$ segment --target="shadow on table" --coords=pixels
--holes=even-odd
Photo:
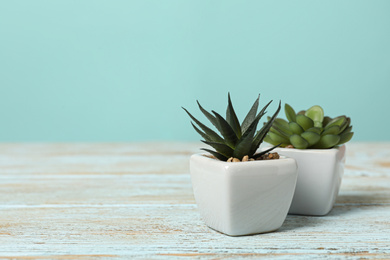
[[[388,194],[377,194],[379,193],[374,194],[370,193],[365,194],[342,195],[338,195],[335,205],[343,206],[344,205],[362,205],[371,206],[369,205],[375,206],[379,204],[389,202],[389,199]]]
[[[306,228],[314,227],[324,222],[324,221],[321,217],[313,216],[293,215],[287,215],[286,219],[281,228],[278,229],[278,232],[288,231],[297,229],[305,227]]]
[[[323,216],[316,216],[294,215],[288,215],[284,223],[278,231],[287,231],[304,227],[314,227],[322,224],[327,221],[331,218],[343,216],[353,214],[363,208],[372,207],[376,207],[380,206],[384,203],[389,203],[389,197],[385,194],[381,195],[377,194],[357,194],[355,195],[339,195],[335,204],[333,208],[327,215]]]
[[[339,195],[337,199],[333,209],[327,216],[339,216],[353,213],[364,208],[373,207],[377,207],[389,202],[388,194],[355,194],[353,195]]]

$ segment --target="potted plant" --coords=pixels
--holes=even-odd
[[[297,115],[291,105],[285,104],[285,112],[287,120],[276,118],[269,132],[265,138],[265,141],[271,144],[281,144],[277,150],[279,154],[295,158],[298,164],[298,178],[294,196],[289,212],[290,214],[313,215],[325,215],[329,213],[333,207],[340,187],[344,169],[346,150],[345,143],[349,141],[353,135],[351,123],[351,118],[344,116],[340,116],[333,118],[324,115],[323,109],[319,106],[314,106],[305,111],[300,111]]]
[[[202,142],[214,148],[214,150],[203,148],[209,154],[196,154],[191,156],[190,163],[190,172],[195,199],[202,217],[206,224],[213,229],[231,236],[237,236],[268,232],[278,229],[285,220],[294,192],[297,176],[297,166],[294,159],[282,157],[275,153],[270,153],[277,145],[265,151],[257,153],[256,152],[270,128],[280,109],[280,105],[270,120],[257,132],[258,124],[270,102],[258,113],[259,97],[258,97],[241,125],[235,113],[229,94],[226,115],[226,119],[216,112],[209,113],[198,103],[199,108],[209,121],[213,124],[220,134],[217,133],[199,121],[184,108],[193,121],[192,126],[203,138]]]

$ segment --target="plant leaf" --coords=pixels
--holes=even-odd
[[[271,129],[268,133],[268,134],[272,140],[273,140],[278,143],[289,143],[289,138],[285,136],[281,135],[277,133],[271,132],[272,131],[272,127]]]
[[[237,138],[241,138],[242,134],[241,131],[241,127],[238,119],[233,107],[230,96],[230,93],[228,93],[228,106],[226,112],[226,120],[230,125],[234,131],[237,137]]]
[[[352,126],[348,126],[341,134],[343,134],[351,132],[352,128]]]
[[[201,111],[207,118],[217,129],[219,132],[220,130],[220,126],[219,126],[217,121],[215,117],[201,106],[198,100],[197,102],[198,106]]]
[[[308,109],[305,113],[305,115],[313,120],[315,125],[318,126],[322,126],[322,124],[324,117],[324,111],[321,106],[315,105]]]
[[[306,149],[309,145],[308,141],[307,141],[302,137],[299,135],[295,134],[291,136],[290,137],[290,141],[294,148],[301,149]]]
[[[313,148],[322,149],[332,148],[333,147],[338,144],[340,140],[340,136],[336,135],[333,135],[329,134],[327,135],[323,135],[320,140],[317,144],[313,146]]]
[[[314,126],[314,121],[310,118],[304,115],[297,115],[296,118],[296,123],[297,123],[304,129],[302,130],[306,130]]]
[[[233,156],[233,149],[227,145],[222,143],[211,142],[207,141],[201,141],[204,143],[214,148],[216,151],[217,152],[228,158]]]
[[[303,133],[302,132],[301,137],[303,137],[309,144],[308,148],[309,147],[315,144],[320,140],[321,136],[320,134],[310,131],[307,131]]]
[[[322,127],[326,126],[326,125],[333,119],[328,116],[324,116],[323,122],[322,123]]]
[[[340,127],[340,133],[344,131],[350,124],[351,121],[350,118],[349,118],[345,116],[344,116],[346,120],[344,122]]]
[[[257,127],[259,121],[261,116],[259,115],[258,115],[248,128],[247,130],[237,144],[235,148],[235,150],[233,154],[235,158],[239,158],[241,160],[243,156],[247,155],[252,158],[253,153],[251,153],[251,147],[253,140],[254,135],[256,131]]]
[[[262,117],[266,112],[267,111],[265,111],[272,102],[272,100],[266,104],[262,109],[257,116],[257,118],[258,116],[260,121]]]
[[[334,125],[332,126],[327,128],[323,131],[322,135],[326,135],[331,134],[336,135],[340,133],[340,127],[338,125]]]
[[[289,122],[289,128],[294,134],[298,134],[299,135],[303,132],[305,131],[303,129],[298,123],[294,122]]]
[[[269,137],[268,133],[264,139],[264,141],[273,145],[276,145],[278,143],[276,142],[274,140],[273,141],[271,137],[270,139],[270,135]]]
[[[289,125],[287,121],[283,119],[279,118],[277,118],[274,120],[273,127],[276,126],[282,130],[286,132],[291,132],[289,128]],[[270,118],[267,119],[270,120]]]
[[[241,130],[243,134],[244,134],[253,121],[255,120],[258,108],[260,95],[258,97],[252,106],[250,110],[243,121],[241,125]]]
[[[279,105],[276,111],[269,121],[266,123],[264,125],[256,134],[253,141],[251,149],[251,154],[254,154],[266,136],[270,129],[273,123],[281,108],[281,102],[280,100]],[[268,106],[270,103],[267,104],[267,105]],[[264,110],[263,108],[262,112]],[[260,111],[259,115],[261,113]]]
[[[291,122],[295,122],[296,120],[296,114],[294,110],[290,105],[286,103],[285,106],[285,114],[287,118],[288,121]]]
[[[318,134],[321,134],[322,133],[322,129],[318,127],[313,127],[308,129],[307,130],[307,131],[314,132]]]
[[[208,152],[214,156],[218,159],[222,161],[226,161],[229,159],[227,158],[221,154],[218,154],[220,153],[204,148],[202,148],[200,149]]]
[[[207,135],[199,129],[191,122],[191,124],[198,134],[202,136],[206,141],[212,141],[208,135]]]
[[[230,125],[221,115],[214,111],[211,112],[216,116],[217,121],[221,128],[220,132],[223,137],[224,137],[226,145],[227,144],[233,148],[236,144],[238,140],[238,139],[236,134]]]
[[[354,132],[346,132],[348,133],[344,133],[340,135],[340,139],[337,145],[343,144],[351,140],[353,136]]]
[[[215,132],[203,124],[189,113],[184,107],[182,107],[185,111],[190,117],[204,132],[209,138],[209,140],[214,141],[212,142],[224,143],[224,140]]]
[[[279,126],[280,125],[276,124],[276,120],[275,120],[271,128],[270,127],[270,131],[272,131],[277,134],[278,134],[287,138],[290,138],[288,137],[294,133],[289,129],[287,129],[283,127],[279,127]]]
[[[253,158],[256,159],[267,153],[280,146],[282,144],[278,144],[268,149],[254,155]]]
[[[344,116],[340,116],[338,117],[337,117],[333,119],[325,125],[324,129],[330,128],[331,127],[335,125],[339,126],[339,127],[344,124],[347,120]]]

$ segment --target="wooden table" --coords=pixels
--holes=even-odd
[[[281,228],[276,232],[252,236],[236,237],[226,236],[210,229],[202,222],[193,198],[188,166],[189,156],[198,151],[199,143],[142,143],[119,144],[0,144],[0,259],[59,258],[63,259],[120,258],[200,258],[211,259],[252,257],[310,259],[319,257],[356,259],[367,258],[390,258],[390,143],[348,143],[347,162],[341,190],[334,209],[326,217],[314,217],[289,215]]]

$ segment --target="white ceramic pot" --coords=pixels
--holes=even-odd
[[[330,149],[305,149],[305,150],[286,148],[279,148],[275,149],[279,154],[293,158],[297,161],[298,167],[298,178],[292,203],[288,214],[313,215],[325,215],[329,213],[333,207],[339,191],[344,170],[346,148],[343,144],[341,147]]]
[[[285,219],[292,200],[297,178],[297,165],[295,160],[291,158],[283,158],[276,160],[257,161],[245,162],[225,162],[209,158],[200,154],[194,154],[190,160],[190,169],[194,195],[201,215],[206,224],[213,229],[231,236],[237,236],[261,233],[273,231],[279,228],[283,223]]]

